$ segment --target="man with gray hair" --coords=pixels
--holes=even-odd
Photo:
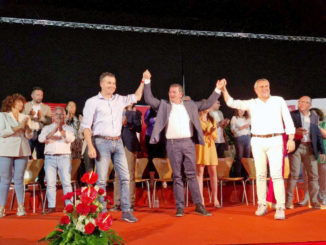
[[[267,214],[266,196],[267,158],[269,161],[270,174],[273,180],[275,197],[277,202],[276,207],[275,219],[285,219],[285,193],[284,180],[282,174],[283,142],[282,136],[284,132],[288,135],[287,148],[287,152],[291,152],[295,149],[294,138],[295,128],[286,103],[282,97],[270,95],[270,85],[267,79],[263,78],[256,81],[254,87],[255,92],[258,98],[247,100],[234,100],[229,94],[226,88],[226,80],[224,79],[224,85],[222,89],[224,99],[229,107],[249,111],[251,115],[251,130],[252,134],[251,143],[252,151],[255,163],[256,173],[256,179],[258,203],[258,208],[255,213],[258,217]]]
[[[74,129],[71,127],[65,124],[65,112],[64,108],[60,107],[56,107],[54,110],[54,119],[52,124],[46,126],[42,129],[41,133],[38,138],[41,143],[45,143],[45,148],[44,152],[45,156],[45,165],[44,167],[46,176],[47,186],[46,192],[48,201],[48,208],[45,212],[45,214],[55,212],[56,200],[56,192],[57,172],[58,170],[63,189],[63,193],[65,194],[72,191],[71,180],[71,152],[70,145],[75,139]],[[66,200],[66,206],[72,201]]]
[[[296,137],[295,141],[296,147],[294,153],[289,155],[290,163],[290,175],[287,187],[287,195],[286,208],[290,209],[294,209],[293,200],[293,193],[299,177],[301,161],[307,173],[311,206],[320,210],[321,206],[317,199],[319,187],[318,180],[318,171],[317,160],[320,152],[321,161],[325,161],[325,151],[323,143],[323,138],[318,126],[318,116],[314,113],[310,112],[311,104],[311,98],[307,96],[302,96],[298,102],[298,110],[291,112],[291,114],[296,130]]]

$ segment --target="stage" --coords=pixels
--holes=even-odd
[[[137,188],[137,199],[135,215],[140,221],[132,224],[121,221],[121,212],[112,212],[114,220],[113,227],[125,240],[127,244],[137,245],[150,244],[160,245],[167,244],[171,245],[178,244],[271,244],[289,243],[326,244],[326,210],[319,210],[296,206],[294,210],[286,210],[286,220],[282,221],[273,220],[275,211],[270,210],[266,216],[256,217],[254,213],[256,207],[250,202],[249,206],[236,200],[232,186],[225,186],[224,205],[221,209],[214,209],[209,203],[206,208],[213,213],[213,217],[204,217],[194,214],[194,204],[185,209],[185,216],[180,218],[174,216],[175,212],[171,185],[166,189],[158,189],[158,196],[161,204],[159,208],[146,208],[147,201],[145,189]],[[31,208],[27,208],[28,215],[24,217],[17,217],[15,207],[12,211],[8,211],[6,217],[0,219],[0,244],[20,245],[25,244],[36,244],[38,240],[53,230],[62,215],[61,189],[59,190],[57,200],[57,212],[49,215],[41,215],[41,205],[38,206],[37,213],[33,214]],[[251,193],[247,193],[250,201]],[[240,191],[237,196],[241,196]]]

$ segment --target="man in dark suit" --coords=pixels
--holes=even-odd
[[[167,154],[170,161],[173,173],[173,188],[176,201],[176,207],[177,209],[176,216],[180,217],[184,215],[184,188],[181,170],[183,164],[193,202],[196,206],[196,213],[206,216],[211,216],[211,213],[207,212],[202,203],[199,187],[196,177],[196,161],[195,144],[200,144],[204,145],[203,133],[199,119],[198,112],[210,108],[217,100],[221,93],[220,89],[224,85],[219,80],[216,84],[216,89],[206,101],[199,102],[195,102],[191,100],[186,101],[182,100],[183,95],[182,86],[178,84],[171,84],[169,91],[169,101],[165,100],[159,100],[152,95],[150,81],[151,75],[147,69],[142,76],[145,80],[144,97],[146,103],[156,110],[158,110],[155,125],[151,136],[150,143],[154,144],[159,142],[161,133],[165,129],[166,145]]]
[[[293,209],[294,207],[292,202],[294,189],[296,185],[299,175],[301,162],[302,162],[307,172],[308,177],[309,193],[312,208],[321,208],[317,198],[319,188],[318,181],[318,174],[317,159],[320,152],[321,159],[325,160],[325,150],[322,141],[322,136],[318,126],[318,116],[315,114],[309,111],[311,104],[311,98],[307,96],[302,96],[298,102],[298,110],[291,112],[291,115],[296,129],[295,140],[295,151],[289,155],[290,163],[290,177],[288,181],[287,192],[286,208]]]
[[[127,160],[130,177],[130,183],[129,187],[130,191],[130,209],[134,211],[135,199],[135,169],[137,156],[137,152],[140,152],[141,148],[140,143],[137,137],[137,133],[140,133],[142,129],[142,118],[141,120],[142,115],[140,111],[136,110],[135,105],[136,104],[132,104],[127,107],[124,113],[123,121],[123,125],[122,129],[121,136],[124,146],[126,156]],[[119,179],[117,173],[115,173],[114,186],[114,207],[109,211],[116,211],[120,210],[120,200]]]

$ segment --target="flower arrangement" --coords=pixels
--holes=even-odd
[[[96,245],[119,244],[123,244],[124,240],[112,229],[112,216],[107,212],[102,212],[103,206],[98,197],[103,197],[105,201],[112,204],[112,200],[107,196],[105,191],[97,186],[92,186],[97,182],[98,174],[92,171],[84,174],[81,180],[82,182],[87,184],[87,186],[76,190],[75,192],[70,192],[63,196],[63,200],[71,200],[75,197],[75,204],[69,204],[64,208],[65,215],[61,217],[60,221],[55,230],[50,233],[39,241],[46,241],[53,245],[60,244]]]

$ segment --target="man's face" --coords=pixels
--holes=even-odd
[[[172,86],[171,88],[170,86],[169,93],[169,98],[170,102],[177,104],[181,103],[182,99],[183,93],[184,92],[180,91],[180,88],[176,86]]]
[[[116,89],[116,78],[111,76],[105,76],[101,81],[100,83],[101,91],[108,95],[113,95]]]
[[[311,107],[311,101],[310,97],[306,96],[304,96],[300,98],[298,102],[298,108],[300,112],[305,112],[309,111],[309,110]]]
[[[268,99],[270,96],[270,89],[269,82],[266,80],[263,80],[259,81],[256,85],[255,90],[254,88],[256,95],[257,93],[257,97],[261,99]]]
[[[31,95],[31,96],[33,100],[33,102],[38,103],[38,104],[42,102],[43,98],[43,91],[41,90],[34,90]]]
[[[64,110],[58,109],[57,108],[54,112],[54,122],[58,124],[64,124],[65,116],[65,114]]]

